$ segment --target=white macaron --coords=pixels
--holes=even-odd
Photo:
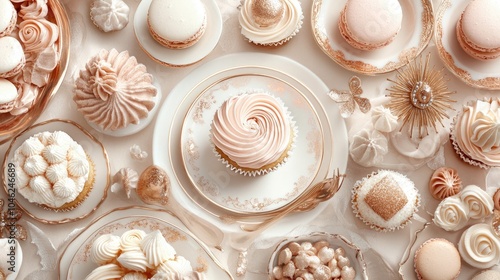
[[[0,78],[6,78],[13,77],[21,71],[25,64],[25,55],[21,43],[15,38],[10,36],[0,37]]]
[[[11,1],[7,0],[0,0],[0,37],[3,37],[9,35],[13,30],[17,21],[17,13]]]
[[[16,99],[18,94],[18,91],[16,87],[13,83],[6,79],[2,78],[0,78],[0,113],[6,113],[12,110]]]

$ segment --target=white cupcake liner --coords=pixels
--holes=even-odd
[[[244,36],[245,40],[256,45],[268,47],[277,47],[283,45],[289,41],[295,36],[296,36],[302,27],[304,18],[302,14],[300,20],[298,23],[295,30],[290,34],[286,37],[276,42],[262,43],[254,41],[248,37]],[[241,30],[241,25],[240,28]]]
[[[462,151],[457,141],[456,135],[455,134],[455,130],[456,122],[458,119],[463,113],[463,107],[455,116],[450,126],[450,140],[453,147],[455,151],[463,161],[473,166],[476,166],[484,169],[488,169],[493,166],[491,166],[480,161],[472,158]],[[484,101],[491,102],[491,99],[485,98],[483,99],[477,99],[468,101],[465,106],[472,106],[478,101]]]
[[[246,176],[254,176],[264,175],[276,170],[288,161],[288,159],[293,153],[293,151],[296,147],[296,141],[298,133],[298,129],[295,122],[292,117],[290,112],[281,99],[276,97],[271,94],[266,93],[276,99],[280,104],[285,112],[289,120],[293,133],[291,143],[286,155],[282,160],[271,168],[250,170],[244,170],[239,167],[233,165],[217,151],[216,146],[212,141],[210,136],[210,142],[213,152],[219,161],[223,164],[228,168],[238,174]],[[248,91],[238,95],[256,93],[261,91],[256,90],[252,91]],[[210,128],[210,134],[212,134],[212,130]]]
[[[356,182],[351,192],[352,193],[351,198],[351,203],[353,211],[356,217],[360,219],[361,221],[372,229],[381,232],[389,232],[401,229],[410,223],[412,219],[418,211],[419,206],[420,208],[421,199],[420,194],[416,188],[413,182],[405,175],[395,171],[382,169],[381,170],[375,171],[361,179]],[[415,204],[413,208],[413,213],[404,221],[397,226],[389,228],[390,227],[384,227],[377,225],[373,222],[366,218],[360,213],[358,209],[358,205],[354,198],[357,194],[358,189],[369,179],[377,174],[383,171],[394,172],[404,177],[413,183],[413,187],[417,191],[416,200]]]

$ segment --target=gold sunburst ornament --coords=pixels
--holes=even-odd
[[[444,69],[438,70],[429,67],[430,57],[428,53],[424,63],[422,57],[410,63],[404,70],[397,70],[397,75],[396,80],[387,79],[393,84],[387,91],[389,91],[388,97],[390,97],[389,108],[402,124],[400,130],[408,124],[410,127],[410,137],[413,137],[414,129],[418,129],[418,134],[420,138],[429,133],[429,129],[432,128],[437,132],[437,123],[444,127],[443,119],[448,118],[447,110],[453,110],[450,104],[457,101],[451,99],[450,95],[456,93],[448,90],[442,71]]]

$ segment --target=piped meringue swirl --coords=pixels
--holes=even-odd
[[[127,51],[119,52],[115,49],[109,50],[102,50],[88,61],[84,69],[80,71],[80,75],[76,81],[76,86],[73,99],[77,105],[77,109],[83,114],[86,120],[99,126],[105,130],[116,130],[127,127],[130,124],[138,124],[140,120],[146,118],[155,105],[154,99],[157,93],[157,89],[152,85],[153,79],[152,75],[148,73],[145,65],[138,63],[135,57],[129,55]]]
[[[211,127],[211,140],[213,144],[240,167],[255,169],[259,169],[267,165],[272,164],[279,160],[288,149],[293,137],[292,127],[291,122],[286,110],[279,100],[268,94],[256,92],[257,93],[243,94],[234,96],[225,101],[215,114]]]
[[[106,265],[100,266],[93,270],[84,280],[106,280],[121,279],[121,277],[125,275],[125,270],[119,266],[115,264],[108,264]]]
[[[465,204],[459,197],[455,196],[451,196],[441,201],[435,211],[433,221],[436,225],[442,228],[447,231],[455,231],[460,229],[464,227],[467,223],[469,219],[468,217],[469,211],[468,207]]]
[[[433,174],[429,182],[429,190],[432,195],[435,199],[440,200],[444,199],[447,197],[455,195],[461,191],[462,185],[462,181],[455,169],[446,167],[441,167],[436,170]]]
[[[459,154],[464,154],[469,158],[482,164],[489,166],[500,166],[500,98],[492,98],[488,100],[479,100],[470,103],[464,107],[462,112],[455,117],[454,132],[452,138],[455,148]]]
[[[497,236],[493,233],[490,224],[476,224],[465,230],[461,237],[458,246],[459,251],[464,261],[474,267],[484,269],[491,267],[500,261],[500,241]]]
[[[115,259],[118,255],[120,251],[120,238],[117,236],[109,234],[105,234],[100,236],[93,242],[90,253],[90,257],[92,261],[100,265],[103,265],[109,263]]]
[[[170,259],[174,259],[176,254],[175,249],[169,244],[167,242],[159,230],[157,230],[145,236],[140,245],[143,252],[144,252],[146,259],[153,267],[157,267],[162,263]]]
[[[469,217],[473,219],[481,219],[493,214],[494,204],[492,197],[489,195],[482,189],[477,186],[473,185],[469,185],[462,190],[460,194],[460,198],[465,204],[469,210]]]
[[[241,32],[248,40],[257,44],[263,44],[263,45],[283,42],[289,40],[301,28],[303,16],[302,9],[299,1],[295,0],[283,0],[284,9],[280,20],[275,24],[267,26],[261,26],[256,22],[252,13],[252,2],[257,0],[246,0],[241,8],[239,16],[239,21],[241,28]]]
[[[23,18],[23,20],[30,19],[42,19],[46,17],[48,13],[48,9],[47,0],[31,0],[29,1],[24,1],[21,5],[20,9],[19,16]]]

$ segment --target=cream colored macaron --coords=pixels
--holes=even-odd
[[[6,79],[2,78],[0,78],[0,113],[5,113],[9,112],[13,109],[14,103],[17,97],[18,93],[17,89],[13,83]]]
[[[180,49],[189,47],[195,44],[203,36],[207,23],[207,16],[205,7],[201,0],[153,0],[150,5],[147,17],[148,28],[152,36],[157,42],[166,47],[174,49]]]
[[[6,78],[13,77],[21,71],[25,64],[25,55],[21,44],[15,37],[7,36],[0,38],[0,78]]]
[[[400,3],[396,0],[348,0],[344,8],[341,12],[340,18],[338,24],[341,35],[349,44],[355,48],[363,50],[374,50],[385,46],[392,42],[401,28],[403,15]]]
[[[461,269],[461,260],[459,252],[453,243],[443,238],[432,238],[423,243],[417,250],[414,259],[414,263],[415,271],[419,280],[429,280],[452,279],[456,279],[460,273]]]
[[[14,28],[17,20],[17,13],[11,1],[7,0],[0,0],[0,37],[3,37],[10,34]]]
[[[500,56],[500,2],[496,0],[472,0],[467,6],[463,12],[456,26],[457,40],[466,53],[475,58],[484,60],[496,58]]]

